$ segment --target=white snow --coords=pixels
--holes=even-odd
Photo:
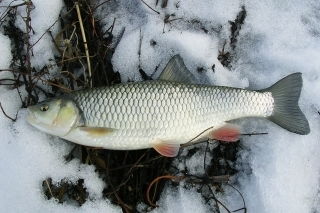
[[[184,0],[169,0],[166,9],[155,5],[155,1],[144,1],[161,14],[153,11],[139,0],[131,1],[110,1],[97,10],[97,15],[103,18],[104,29],[108,29],[116,17],[114,33],[119,39],[121,32],[125,29],[122,37],[115,51],[112,61],[115,70],[120,72],[122,81],[133,80],[142,80],[138,71],[139,66],[148,74],[156,78],[173,55],[180,54],[189,70],[195,73],[201,81],[213,84],[254,89],[261,89],[271,85],[283,77],[294,72],[302,72],[304,84],[299,105],[310,123],[311,133],[305,136],[295,135],[263,119],[245,119],[237,121],[246,132],[268,132],[268,135],[250,136],[243,136],[235,167],[240,171],[231,178],[231,183],[238,188],[244,197],[248,212],[298,213],[305,212],[320,212],[319,174],[320,150],[320,77],[320,1],[315,0],[297,1],[244,1],[204,0],[200,1]],[[14,117],[18,110],[17,122],[13,122],[0,113],[0,154],[1,158],[0,171],[0,212],[121,212],[120,208],[113,205],[102,197],[102,191],[105,185],[95,172],[93,166],[82,164],[77,160],[66,162],[63,157],[68,154],[72,146],[59,138],[47,135],[35,129],[25,121],[26,111],[22,109],[18,90],[7,86],[0,85],[0,101],[7,115]],[[208,212],[209,207],[196,190],[181,183],[179,187],[168,186],[157,203],[159,207],[151,212]],[[91,199],[79,208],[70,203],[59,204],[54,200],[47,200],[42,189],[42,181],[49,177],[57,184],[63,181],[73,182],[82,178]],[[30,42],[35,43],[57,19],[63,4],[62,0],[53,0],[49,1],[33,0],[35,7],[31,12],[33,30],[36,34],[31,34]],[[246,8],[247,16],[239,35],[231,70],[222,66],[217,58],[225,40],[229,40],[229,22],[235,19],[243,4]],[[55,53],[55,48],[50,35],[46,34],[33,48],[32,64],[38,69],[49,63]],[[224,192],[216,195],[231,211],[243,207],[241,197],[231,187],[224,185]],[[10,41],[0,28],[0,69],[8,69],[12,58]],[[175,160],[176,167],[183,168],[186,164],[192,172],[201,173],[203,165],[203,153],[196,153],[193,158],[186,161]],[[11,1],[5,0],[0,2],[0,15]],[[0,72],[0,79],[11,78],[12,74],[8,72]],[[25,23],[18,16],[17,25],[25,32]],[[60,27],[58,23],[51,29],[54,36],[58,33]],[[19,88],[21,98],[27,97],[23,86]],[[167,15],[171,15],[168,23],[162,22]],[[26,10],[22,6],[19,11],[23,17]],[[50,71],[53,75],[58,69],[53,67]],[[199,67],[205,69],[200,73],[196,72]],[[187,151],[182,151],[179,159],[185,155]],[[230,51],[228,44],[225,51]],[[222,207],[220,212],[226,212]],[[211,68],[214,63],[215,71]]]

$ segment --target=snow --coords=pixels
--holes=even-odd
[[[97,15],[104,18],[103,23],[106,31],[116,17],[114,33],[118,39],[124,30],[123,35],[115,51],[112,61],[115,71],[120,71],[122,81],[141,80],[138,70],[140,66],[147,74],[156,78],[173,55],[180,54],[189,70],[195,73],[203,83],[254,89],[261,89],[271,85],[283,77],[294,72],[303,72],[304,87],[301,94],[300,105],[310,124],[311,133],[305,136],[295,135],[263,119],[243,119],[236,122],[243,127],[245,132],[268,132],[268,135],[250,136],[243,136],[235,167],[240,171],[231,178],[231,183],[240,190],[245,199],[248,212],[320,212],[319,174],[320,146],[320,102],[319,98],[320,84],[320,30],[319,1],[314,0],[300,1],[242,1],[204,0],[197,2],[191,0],[179,1],[168,1],[167,7],[156,6],[154,1],[145,1],[160,14],[154,12],[139,0],[133,1],[112,1],[97,10]],[[67,163],[63,158],[71,151],[72,145],[56,137],[50,136],[36,130],[25,121],[26,111],[21,108],[21,101],[17,89],[0,85],[0,101],[7,115],[14,117],[18,110],[17,122],[13,122],[0,113],[0,154],[2,161],[0,165],[0,212],[121,212],[120,208],[113,205],[102,197],[104,183],[94,171],[94,167],[83,164],[75,159]],[[167,186],[157,204],[160,206],[151,212],[208,212],[209,208],[197,191],[191,187],[185,187],[182,182],[179,187]],[[63,181],[73,182],[82,177],[90,198],[81,208],[70,203],[59,204],[54,200],[47,200],[42,189],[42,181],[50,176],[56,185]],[[60,0],[45,1],[33,0],[35,7],[31,12],[33,30],[36,32],[30,36],[31,43],[35,43],[57,19],[64,2]],[[229,40],[229,20],[234,21],[243,4],[246,8],[247,16],[239,35],[231,70],[222,66],[217,57],[223,46],[224,40]],[[46,33],[34,47],[33,66],[40,68],[46,64],[50,64],[55,52],[51,37]],[[224,194],[220,193],[216,196],[231,210],[239,209],[243,205],[240,196],[231,187],[224,185]],[[186,148],[174,162],[178,168],[183,168],[187,165],[191,172],[201,173],[203,165],[203,154],[197,153],[187,161],[178,161],[187,154]],[[12,58],[10,41],[0,28],[0,69],[8,69]],[[10,72],[0,72],[0,79],[12,77]],[[55,36],[58,32],[60,27],[58,23],[51,29]],[[18,18],[16,24],[24,31],[24,22]],[[22,97],[27,96],[24,88],[20,86],[19,91]],[[170,22],[164,25],[163,20],[168,13]],[[0,4],[7,7],[11,1],[4,0]],[[26,9],[22,7],[19,12],[24,15]],[[0,14],[4,13],[5,7],[0,7]],[[199,67],[205,69],[200,73],[196,72]],[[49,70],[54,74],[57,68]],[[226,46],[226,51],[231,51],[230,47]]]
[[[164,191],[165,195],[159,204],[161,207],[160,209],[156,209],[151,212],[155,213],[166,212],[168,213],[183,212],[194,212],[203,213],[207,212],[204,201],[199,193],[197,193],[195,189],[190,189],[188,190],[181,187],[179,187],[179,189],[175,191],[176,190],[170,190]],[[188,205],[189,202],[192,201],[192,205]]]

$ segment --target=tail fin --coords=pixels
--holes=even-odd
[[[269,88],[262,90],[264,92],[271,92],[274,99],[275,106],[273,115],[269,117],[269,120],[286,129],[291,132],[293,132],[301,135],[305,135],[309,133],[310,129],[308,121],[298,105],[300,95],[302,86],[302,80],[301,73],[294,73],[280,80]]]

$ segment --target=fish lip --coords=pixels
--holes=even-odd
[[[39,123],[39,122],[36,118],[36,117],[32,111],[31,111],[29,107],[27,109],[28,114],[29,113],[26,117],[26,119],[29,123],[33,124],[31,123]]]

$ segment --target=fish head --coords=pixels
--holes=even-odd
[[[80,115],[79,110],[75,103],[69,100],[63,99],[53,98],[55,99],[49,99],[32,106],[28,106],[27,110],[30,114],[25,118],[31,125],[40,130],[51,135],[55,135],[60,137],[64,136],[70,132],[70,130],[74,129],[78,123]]]

